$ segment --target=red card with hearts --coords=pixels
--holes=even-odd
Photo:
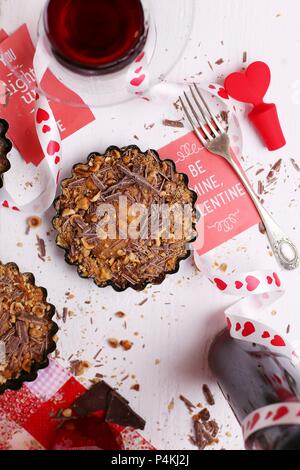
[[[23,25],[12,35],[5,39],[5,32],[0,37],[4,39],[0,45],[0,79],[4,82],[9,93],[7,106],[1,108],[1,116],[9,122],[10,126],[9,135],[14,144],[21,154],[26,163],[31,163],[37,166],[43,160],[44,156],[36,132],[34,120],[35,94],[35,79],[33,67],[34,47],[27,26]],[[42,84],[50,91],[55,89],[55,95],[60,97],[65,101],[71,100],[81,106],[76,108],[76,113],[70,111],[66,105],[55,102],[50,102],[62,139],[66,138],[81,128],[95,120],[93,113],[83,102],[80,97],[66,87],[48,70],[44,76]],[[40,122],[44,122],[43,132],[48,133],[47,122],[48,118],[47,114],[40,111],[38,118]],[[19,72],[17,77],[12,73],[11,67]]]
[[[172,159],[176,164],[177,170],[188,175],[190,188],[194,190],[198,196],[197,206],[204,223],[204,231],[199,238],[203,246],[196,245],[197,253],[201,255],[206,253],[261,221],[254,205],[234,171],[223,158],[213,155],[202,146],[193,132],[191,132],[159,150],[160,157]]]

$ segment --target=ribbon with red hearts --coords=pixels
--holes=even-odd
[[[300,402],[282,402],[266,406],[256,410],[247,416],[243,422],[242,425],[243,434],[246,448],[251,449],[251,437],[255,433],[266,428],[281,425],[300,425]]]
[[[271,306],[274,302],[284,295],[281,279],[277,273],[272,271],[256,271],[247,273],[214,277],[210,279],[219,290],[228,294],[243,296],[243,298],[225,310],[225,315],[231,336],[236,339],[265,346],[271,352],[288,357],[294,365],[299,364],[300,357],[296,349],[286,336],[278,332],[258,319],[266,308]],[[251,437],[258,431],[268,427],[282,425],[300,425],[300,402],[280,402],[263,407],[254,411],[245,418],[242,424],[243,435],[246,448],[252,449]],[[275,380],[282,380],[277,376]]]
[[[35,115],[35,123],[37,135],[42,149],[45,156],[41,170],[47,174],[47,183],[41,194],[27,204],[19,206],[4,187],[1,192],[0,207],[8,208],[14,211],[33,212],[40,214],[44,213],[52,204],[55,196],[62,166],[61,139],[56,121],[48,100],[44,94],[38,92],[38,87],[42,80],[50,64],[44,59],[50,55],[47,52],[47,45],[44,37],[41,36],[38,42],[33,62],[37,85],[36,90]],[[141,95],[148,89],[150,82],[147,54],[144,50],[135,60],[133,64],[129,67],[126,79],[128,88],[130,92],[137,95]]]

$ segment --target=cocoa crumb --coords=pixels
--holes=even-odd
[[[36,235],[38,251],[38,255],[41,259],[45,261],[46,252],[46,248],[45,241],[37,235]]]
[[[224,63],[224,59],[222,58],[221,58],[216,61],[215,62],[216,65],[222,65]]]
[[[119,318],[123,318],[127,315],[123,312],[121,311],[119,311],[115,313],[115,316]]]
[[[246,63],[247,61],[247,51],[244,51],[243,54],[243,63]]]
[[[135,384],[131,386],[131,389],[138,392],[140,391],[140,385],[139,384]]]
[[[141,301],[141,302],[137,305],[142,306],[148,301],[148,298],[145,298],[145,299]]]
[[[118,348],[119,344],[119,340],[118,340],[115,338],[111,338],[107,340],[109,345],[111,345],[109,346],[115,349]]]
[[[70,363],[70,367],[71,373],[75,375],[76,376],[80,376],[84,374],[86,369],[90,368],[90,364],[86,361],[75,360]]]
[[[131,341],[127,340],[121,340],[120,343],[121,347],[126,351],[130,350],[132,348],[133,344]]]

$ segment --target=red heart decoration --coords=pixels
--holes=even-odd
[[[272,345],[275,346],[282,347],[286,346],[285,342],[284,342],[283,338],[278,335],[275,335],[271,342]]]
[[[137,63],[141,62],[145,55],[145,53],[143,52],[136,58],[135,62]]]
[[[241,329],[241,325],[239,322],[236,324],[236,328],[235,328],[237,332]]]
[[[242,336],[245,337],[252,335],[255,331],[255,328],[252,322],[247,322],[244,324],[244,328],[242,332]]]
[[[47,153],[51,156],[52,156],[56,153],[59,152],[60,148],[60,144],[58,142],[54,141],[50,141],[47,148]]]
[[[218,278],[215,278],[214,281],[217,287],[222,291],[226,290],[226,289],[228,286],[224,281]]]
[[[47,111],[46,111],[41,108],[39,108],[36,115],[36,120],[39,124],[43,122],[44,121],[48,121],[50,117]]]
[[[271,411],[269,411],[266,416],[265,419],[269,419],[273,414],[273,412]]]
[[[243,283],[240,281],[236,281],[235,284],[236,289],[239,290],[243,287]]]
[[[61,157],[57,156],[56,155],[55,162],[56,165],[60,163],[60,158]]]
[[[273,278],[271,276],[267,276],[267,281],[270,286],[273,282]]]
[[[45,135],[46,133],[51,131],[51,129],[48,125],[44,125],[42,129],[42,131]]]
[[[20,212],[20,209],[14,206],[13,205],[12,210]]]
[[[5,200],[2,204],[3,207],[8,208],[9,208],[9,204],[8,201]]]
[[[228,94],[224,88],[220,88],[218,91],[218,94],[221,98],[229,100],[227,99],[229,99],[229,95]]]
[[[289,410],[286,406],[283,406],[279,408],[276,413],[274,417],[273,416],[273,421],[277,421],[287,414],[288,414]]]
[[[266,331],[261,335],[263,336],[261,337],[265,339],[270,337],[270,333]]]
[[[260,418],[260,414],[257,412],[253,417],[250,428],[251,431],[253,429],[259,420]]]
[[[232,325],[230,320],[227,316],[227,320],[226,318],[227,322],[227,325],[230,332]]]
[[[261,103],[270,85],[271,75],[268,65],[263,62],[253,62],[244,73],[239,72],[231,74],[225,79],[225,89],[230,96],[239,101],[247,103],[252,103],[253,105],[257,105]]]
[[[133,78],[130,82],[131,85],[135,87],[137,87],[141,85],[145,79],[145,74],[142,74],[141,76]]]
[[[253,276],[247,276],[246,280],[247,284],[247,290],[250,292],[254,292],[252,291],[256,290],[260,283],[260,280]]]
[[[278,275],[275,273],[273,273],[273,275],[275,282],[276,286],[279,287],[281,286],[281,282]]]
[[[214,90],[215,89],[217,88],[213,85],[211,84],[210,83],[209,88]]]
[[[139,74],[142,70],[143,67],[141,66],[135,70],[134,73]]]

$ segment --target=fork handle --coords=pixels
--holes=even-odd
[[[274,254],[277,260],[282,267],[287,270],[295,270],[299,265],[300,260],[298,250],[294,244],[277,224],[269,213],[261,203],[251,185],[240,168],[231,155],[227,155],[226,159],[235,171],[239,177],[252,200],[256,207],[264,225]]]

